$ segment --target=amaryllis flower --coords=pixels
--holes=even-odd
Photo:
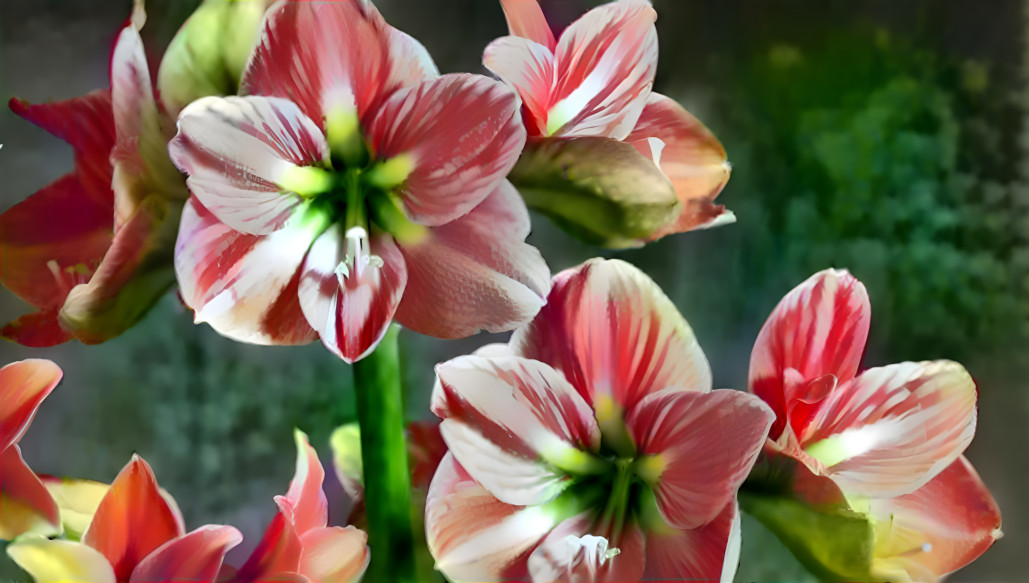
[[[0,540],[10,540],[27,533],[47,535],[60,533],[60,525],[58,507],[41,481],[26,464],[17,444],[28,428],[41,402],[57,385],[63,374],[60,368],[51,361],[32,359],[9,364],[0,369],[0,507]]]
[[[853,508],[874,520],[874,554],[870,568],[873,576],[897,580],[932,581],[967,564],[985,551],[999,535],[1000,512],[981,480],[961,454],[973,438],[976,421],[976,385],[962,366],[951,361],[907,362],[857,372],[870,324],[870,303],[864,286],[846,271],[827,270],[816,274],[788,294],[777,306],[759,334],[750,363],[750,390],[768,403],[777,414],[768,445],[769,456],[784,455],[800,461],[813,476],[831,480]]]
[[[24,536],[8,546],[7,552],[16,563],[41,583],[61,581],[88,581],[92,583],[151,583],[159,581],[188,581],[213,583],[221,570],[225,553],[243,539],[234,527],[207,525],[185,534],[182,516],[173,501],[161,493],[149,464],[134,455],[106,492],[79,542]]]
[[[511,35],[492,42],[485,51],[483,64],[518,91],[523,101],[523,114],[529,137],[526,153],[512,177],[531,205],[554,216],[574,233],[609,246],[638,245],[671,234],[735,221],[734,214],[713,203],[731,174],[724,149],[711,132],[673,100],[652,91],[658,58],[657,15],[648,0],[620,0],[591,9],[556,38],[536,0],[502,0]],[[563,187],[554,169],[574,166],[578,172],[566,172]],[[562,189],[574,191],[575,198],[560,195]],[[628,216],[620,223],[615,210]]]
[[[621,261],[593,260],[556,275],[548,302],[534,320],[516,331],[506,350],[493,345],[479,354],[457,358],[436,367],[440,383],[432,398],[432,411],[442,418],[441,433],[449,448],[432,482],[426,509],[427,538],[438,568],[451,579],[469,581],[572,578],[582,575],[601,580],[732,580],[739,552],[739,525],[735,495],[760,450],[774,415],[759,399],[738,390],[712,390],[710,368],[688,324],[653,282],[637,269]]]
[[[181,207],[189,193],[166,153],[168,123],[154,99],[142,44],[137,29],[144,18],[139,4],[133,20],[119,36],[111,61],[111,89],[64,101],[34,105],[12,99],[9,106],[17,114],[73,145],[76,169],[0,215],[0,253],[3,257],[2,284],[39,310],[3,326],[2,336],[29,346],[49,346],[74,338],[90,344],[104,341],[125,331],[141,318],[173,284],[172,248]]]
[[[295,435],[298,453],[295,475],[285,496],[276,496],[275,501],[279,509],[254,552],[233,578],[232,583],[259,583],[267,581],[288,581],[320,583],[344,583],[358,580],[366,569],[370,557],[364,532],[353,527],[329,527],[327,499],[322,489],[324,470],[314,450],[303,433],[297,431]]]
[[[220,333],[238,340],[266,344],[301,344],[320,336],[325,346],[350,363],[374,349],[392,319],[418,332],[445,338],[466,336],[480,330],[508,330],[536,314],[548,289],[547,269],[538,252],[523,242],[529,228],[527,213],[515,190],[504,179],[521,150],[526,135],[518,117],[518,97],[501,83],[476,75],[440,75],[425,49],[411,37],[389,26],[369,1],[279,3],[269,9],[263,34],[244,74],[241,90],[248,96],[200,99],[183,110],[171,152],[194,195],[184,213],[176,250],[176,268],[185,301]]]

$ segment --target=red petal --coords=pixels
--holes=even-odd
[[[556,524],[540,514],[537,509],[504,504],[472,480],[449,452],[444,458],[429,489],[425,518],[426,536],[430,553],[436,561],[436,568],[452,580],[473,581],[528,580],[527,559],[532,549]]]
[[[28,428],[40,404],[58,384],[64,373],[52,361],[39,359],[29,359],[9,364],[0,369],[0,453],[17,442]]]
[[[976,386],[962,365],[949,361],[903,363],[867,370],[850,382],[838,388],[821,403],[807,433],[800,436],[806,452],[826,466],[823,472],[833,478],[846,494],[878,497],[890,497],[909,493],[920,487],[957,459],[972,440],[976,422]]]
[[[710,368],[689,326],[672,303],[649,277],[630,264],[617,260],[595,259],[556,275],[547,303],[530,324],[517,330],[511,340],[512,350],[521,356],[542,361],[561,371],[592,406],[600,394],[609,397],[624,411],[629,411],[646,395],[671,387],[707,391],[711,388]]]
[[[325,474],[316,452],[309,443],[306,435],[297,430],[295,436],[297,451],[297,458],[295,474],[286,495],[276,497],[280,510],[290,518],[298,535],[302,535],[312,529],[323,528],[327,525],[328,517],[327,499],[322,489]]]
[[[663,470],[653,487],[661,513],[670,526],[681,529],[696,528],[713,520],[718,512],[733,500],[738,489],[750,471],[765,442],[768,429],[774,418],[769,408],[753,395],[733,390],[718,390],[707,393],[667,390],[649,396],[640,402],[627,419],[628,426],[641,454],[657,456]]]
[[[390,236],[379,233],[372,236],[370,240],[354,235],[353,241],[361,240],[362,249],[348,249],[349,240],[343,237],[339,225],[334,225],[317,239],[311,249],[304,264],[299,289],[301,307],[308,321],[319,333],[324,345],[348,363],[359,360],[372,351],[384,335],[393,317],[405,288],[407,274],[404,259]],[[381,266],[377,266],[368,253],[382,261]],[[342,274],[342,266],[347,268],[347,275]],[[348,256],[352,259],[347,267]]]
[[[409,423],[406,429],[408,440],[408,453],[411,469],[413,487],[427,489],[443,457],[448,451],[440,433],[439,422],[435,420],[423,420]]]
[[[112,206],[100,204],[90,198],[79,177],[69,173],[0,215],[0,271],[3,284],[20,297],[37,308],[54,309],[61,307],[72,286],[88,279],[102,259],[111,243],[113,222]]]
[[[284,573],[296,573],[299,567],[302,550],[300,539],[288,518],[280,511],[276,514],[258,545],[244,565],[238,571],[233,583],[263,583],[273,576]]]
[[[557,44],[555,37],[537,0],[501,0],[502,5],[511,35],[528,39],[546,47],[553,52]]]
[[[100,503],[92,520],[82,538],[83,543],[101,552],[112,563],[118,581],[128,581],[134,568],[152,552],[166,542],[182,535],[183,529],[177,517],[177,513],[161,494],[149,465],[141,458],[135,455],[119,474]]]
[[[668,235],[730,222],[735,219],[724,207],[713,202],[728,181],[731,167],[727,164],[725,150],[715,136],[699,121],[672,99],[652,92],[637,124],[625,141],[638,145],[647,140],[657,138],[663,143],[658,166],[672,182],[683,209],[677,220],[654,233],[649,240],[656,240]],[[651,148],[639,146],[640,152],[647,156]]]
[[[776,307],[760,331],[751,356],[749,379],[750,390],[769,404],[777,414],[770,436],[777,440],[786,426],[788,412],[794,434],[799,436],[804,430],[815,410],[813,401],[801,406],[791,402],[794,395],[802,395],[807,382],[833,374],[841,384],[854,378],[867,337],[870,321],[870,305],[865,287],[845,270],[826,270],[816,274],[787,294]]]
[[[70,144],[75,152],[75,173],[82,186],[82,206],[97,206],[106,210],[106,221],[109,229],[113,222],[112,168],[108,158],[115,143],[115,133],[110,90],[97,90],[83,96],[61,101],[35,105],[16,99],[10,99],[9,107],[16,114]]]
[[[303,553],[299,571],[305,576],[319,583],[346,583],[359,580],[367,568],[370,556],[367,544],[367,535],[362,531],[353,527],[331,527],[311,530],[302,536]]]
[[[984,553],[1000,536],[1001,516],[997,504],[967,459],[962,456],[922,487],[910,494],[888,499],[872,499],[871,513],[882,521],[877,531],[876,544],[877,567],[882,568],[888,565],[915,572],[926,569],[936,577],[942,577],[967,565]],[[881,558],[884,564],[878,565]]]
[[[0,540],[12,540],[23,534],[30,533],[48,535],[60,533],[61,525],[58,506],[42,482],[25,463],[18,446],[14,445],[0,451],[0,511]]]
[[[452,454],[471,475],[497,498],[507,503],[524,505],[544,503],[554,498],[568,483],[565,472],[554,467],[568,458],[577,459],[600,447],[600,433],[591,409],[562,375],[545,364],[514,356],[489,358],[465,356],[437,365],[437,373],[443,395],[433,395],[433,412],[442,417],[441,432]]]
[[[308,323],[300,307],[298,293],[302,262],[317,233],[304,228],[303,213],[299,213],[293,221],[271,235],[263,236],[243,234],[220,222],[194,198],[189,201],[184,210],[176,246],[175,265],[183,301],[196,310],[196,320],[207,322],[221,334],[242,341],[260,344],[305,344],[316,339],[317,334]]]
[[[605,4],[591,10],[562,32],[556,51],[557,79],[549,101],[548,134],[564,136],[598,136],[623,140],[636,124],[647,100],[656,72],[658,46],[655,25],[657,15],[647,0],[629,0]]]
[[[483,56],[483,64],[498,77],[517,91],[524,105],[523,118],[529,136],[548,136],[547,124],[548,110],[556,73],[553,53],[546,46],[525,38],[510,36],[495,40],[486,49]],[[536,0],[527,0],[534,4]]]
[[[525,141],[525,131],[518,117],[519,108],[517,96],[501,83],[478,75],[451,74],[396,93],[380,108],[368,129],[368,136],[378,159],[388,159],[403,155],[411,156],[412,171],[400,189],[405,210],[414,222],[432,226],[445,224],[469,212],[493,192],[515,164]]]
[[[665,533],[649,533],[646,542],[646,569],[644,575],[645,581],[732,581],[738,564],[740,548],[740,525],[737,505],[733,500],[722,510],[712,522],[698,528]]]
[[[530,320],[543,305],[550,286],[549,270],[537,249],[523,242],[529,230],[528,214],[518,192],[505,180],[501,186],[471,212],[446,225],[432,229],[423,240],[411,243],[398,243],[408,269],[408,289],[397,310],[396,319],[406,327],[421,333],[442,338],[466,337],[482,330],[493,332],[507,331]]]
[[[240,232],[264,236],[282,228],[302,203],[302,197],[284,191],[279,185],[287,173],[296,167],[322,163],[328,159],[328,147],[321,129],[292,103],[283,99],[255,97],[209,97],[195,101],[183,110],[179,118],[179,133],[169,145],[169,151],[176,165],[189,176],[187,182],[190,190],[218,219]]]
[[[0,330],[0,337],[6,338],[24,346],[33,347],[49,347],[66,342],[72,338],[61,326],[58,318],[59,310],[48,310],[24,315],[5,325]]]
[[[141,561],[132,573],[130,583],[148,583],[186,581],[198,583],[212,583],[217,578],[227,551],[242,542],[243,537],[239,531],[233,527],[208,525],[197,529],[181,537],[167,542]]]
[[[371,2],[361,1],[339,2],[285,2],[277,4],[266,16],[262,39],[252,54],[241,84],[243,94],[283,97],[295,102],[308,117],[320,123],[330,107],[353,107],[362,119],[393,91],[399,87],[404,75],[395,75],[393,69],[409,70],[409,61],[393,65],[395,37]]]

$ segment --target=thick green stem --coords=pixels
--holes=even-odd
[[[378,346],[372,353],[353,365],[357,409],[360,426],[366,508],[371,562],[365,581],[411,582],[415,581],[413,531],[411,519],[411,491],[404,434],[404,415],[397,341],[399,327],[392,325]]]

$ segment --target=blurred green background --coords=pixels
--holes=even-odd
[[[868,286],[873,306],[872,333],[863,366],[946,357],[963,362],[980,385],[978,434],[968,453],[1002,508],[1006,537],[952,581],[1024,581],[1029,504],[1022,493],[1028,477],[1029,415],[1027,318],[1029,277],[1029,170],[1026,159],[1029,2],[1011,0],[986,3],[937,1],[655,0],[661,51],[656,89],[679,100],[721,137],[735,169],[720,200],[737,213],[737,225],[672,237],[631,252],[608,253],[577,243],[537,216],[531,238],[555,272],[597,255],[628,259],[652,275],[690,321],[713,366],[717,386],[744,388],[750,350],[762,322],[782,295],[813,272],[830,266],[849,269]],[[162,485],[177,497],[189,524],[233,523],[247,535],[243,550],[253,548],[274,510],[271,497],[287,488],[294,461],[292,427],[307,430],[328,465],[327,435],[354,414],[349,369],[320,347],[262,348],[232,343],[193,320],[172,294],[138,328],[98,348],[72,344],[44,351],[0,344],[0,363],[33,356],[53,359],[65,369],[65,381],[44,405],[21,445],[35,471],[110,481],[135,450],[152,464]],[[130,9],[130,1],[40,0],[25,4],[5,0],[0,7],[0,96],[42,101],[68,98],[105,85],[111,44]],[[480,51],[505,30],[499,3],[485,0],[378,0],[387,20],[424,42],[443,71],[481,71]],[[0,114],[0,211],[8,208],[72,167],[70,148],[4,109]],[[402,333],[409,415],[425,418],[433,365],[502,336],[448,342]],[[738,581],[810,581],[769,533],[748,520]],[[158,54],[196,0],[150,0],[144,35],[152,58]],[[543,0],[555,24],[566,24],[593,4],[584,0]],[[0,292],[0,320],[8,321],[28,309],[6,290]],[[17,575],[0,558],[0,577]],[[344,506],[341,490],[333,488],[331,499]]]

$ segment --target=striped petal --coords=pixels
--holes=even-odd
[[[529,136],[548,136],[547,125],[548,108],[550,104],[551,91],[555,84],[556,67],[552,50],[539,42],[518,36],[510,36],[497,39],[488,45],[483,56],[483,64],[503,81],[515,89],[519,95],[524,105],[523,118]],[[515,0],[519,3],[536,4],[536,0]]]
[[[14,445],[0,452],[0,519],[0,540],[12,540],[25,534],[55,535],[60,533],[61,525],[58,507],[42,482],[25,463],[18,446]]]
[[[451,453],[477,482],[504,503],[519,505],[541,504],[552,500],[568,485],[567,471],[574,471],[583,459],[586,464],[600,444],[600,434],[591,410],[576,391],[560,374],[545,364],[517,357],[489,358],[466,355],[437,366],[437,373],[444,396],[434,396],[433,403],[445,402],[445,408],[435,408],[434,412],[443,418],[440,431]]]
[[[241,533],[233,527],[209,525],[197,529],[178,538],[169,541],[142,560],[132,572],[130,583],[149,583],[171,581],[186,581],[198,583],[213,583],[218,576],[226,553],[241,542],[243,538]]]
[[[408,216],[417,223],[433,226],[445,224],[469,212],[493,192],[515,164],[525,142],[525,131],[518,116],[519,108],[517,96],[501,83],[481,76],[468,74],[450,74],[395,93],[378,111],[367,132],[377,159],[406,158],[411,169],[407,179],[399,188],[402,201]]]
[[[425,521],[427,542],[431,554],[436,561],[436,568],[453,581],[527,580],[528,576],[527,559],[534,546],[559,522],[558,517],[551,516],[539,508],[509,505],[500,501],[472,479],[449,452],[443,459],[430,487],[427,500]]]
[[[957,459],[972,440],[976,423],[976,386],[962,365],[949,361],[907,362],[868,370],[830,394],[821,404],[803,443],[806,453],[821,463],[823,473],[833,478],[845,493],[858,496],[889,497],[910,493],[922,486]]]
[[[647,396],[630,414],[626,423],[641,455],[655,457],[647,461],[658,469],[655,476],[648,476],[656,495],[659,509],[667,523],[677,529],[697,528],[713,520],[727,504],[731,504],[739,487],[750,472],[765,442],[768,429],[774,418],[769,408],[753,395],[733,390],[718,390],[707,393],[667,390]]]
[[[302,310],[311,326],[318,331],[325,346],[348,363],[357,361],[372,351],[384,335],[395,313],[406,284],[407,272],[404,259],[389,234],[376,233],[369,239],[361,228],[353,229],[344,238],[339,225],[333,225],[315,241],[305,261],[299,287],[299,297]]]
[[[440,75],[439,70],[425,47],[418,40],[403,32],[390,26],[388,30],[389,35],[388,48],[391,63],[390,76],[386,86],[390,88],[403,88],[415,86],[423,82],[437,79]]]
[[[507,331],[530,320],[543,305],[550,286],[550,272],[538,250],[523,241],[529,232],[528,212],[517,192],[506,180],[472,211],[446,225],[431,229],[423,239],[409,243],[397,241],[408,268],[408,289],[397,310],[396,319],[406,327],[421,333],[442,338],[457,338],[469,336],[481,330],[492,332]]]
[[[28,359],[8,364],[0,369],[0,435],[0,453],[20,439],[31,423],[36,411],[41,403],[57,385],[63,376],[61,369],[52,361],[40,359]]]
[[[663,532],[652,532],[647,535],[646,546],[646,569],[644,575],[645,581],[717,581],[728,583],[733,581],[740,557],[741,529],[739,510],[735,501],[731,501],[712,521],[698,528]]]
[[[553,51],[557,43],[555,37],[537,0],[501,0],[501,2],[511,35],[531,40],[544,46]]]
[[[176,509],[168,503],[158,488],[155,478],[148,464],[138,456],[134,455],[129,463],[123,468],[98,506],[93,519],[82,538],[83,543],[101,552],[110,562],[119,581],[128,581],[134,568],[152,552],[166,542],[182,535],[183,529]]]
[[[647,101],[656,72],[658,47],[655,23],[657,16],[648,0],[623,0],[602,5],[591,10],[562,32],[555,52],[557,69],[556,82],[551,94],[547,123],[548,135],[608,137],[621,140],[627,137],[636,124]]]
[[[282,229],[265,236],[243,234],[223,223],[193,197],[184,209],[175,252],[175,267],[181,295],[185,303],[196,311],[196,322],[207,322],[221,334],[240,341],[259,344],[303,344],[313,341],[317,336],[301,310],[298,294],[302,261],[320,231],[319,220],[302,208]]]
[[[403,46],[370,1],[361,0],[341,2],[280,2],[269,9],[260,41],[252,54],[241,83],[242,94],[283,97],[295,102],[309,118],[319,123],[334,110],[343,110],[362,119],[393,91],[411,78],[406,74],[394,73],[394,69],[411,71],[411,61],[420,62],[424,56],[400,50]],[[399,64],[392,62],[398,52],[409,57]]]
[[[731,169],[726,159],[725,150],[715,136],[699,121],[672,99],[655,93],[651,93],[636,126],[626,139],[657,164],[673,184],[676,194],[683,206],[681,214],[675,221],[654,233],[649,240],[657,240],[667,235],[729,223],[736,219],[724,206],[713,203],[728,181]],[[653,139],[661,140],[660,156],[654,156]]]
[[[825,397],[825,392],[808,384],[830,374],[841,384],[851,380],[856,373],[868,334],[871,312],[868,296],[863,284],[844,270],[825,270],[814,275],[786,295],[776,307],[760,331],[751,356],[749,379],[750,391],[765,400],[777,414],[770,436],[777,440],[789,423],[794,434],[800,438],[814,413],[817,402]]]
[[[547,303],[533,321],[515,332],[510,344],[516,354],[547,363],[562,373],[601,416],[619,417],[647,395],[671,387],[707,392],[712,388],[710,367],[689,326],[672,303],[649,277],[635,267],[622,261],[595,259],[556,275]]]
[[[300,564],[300,573],[318,583],[346,583],[359,580],[368,566],[370,555],[367,545],[367,534],[353,527],[330,527],[311,530],[301,537],[303,552]]]
[[[181,112],[178,123],[179,133],[169,145],[169,151],[176,166],[189,176],[187,183],[191,192],[220,220],[235,229],[248,234],[263,235],[281,229],[302,203],[302,197],[288,191],[284,183],[294,184],[297,168],[325,162],[328,158],[328,147],[321,129],[292,102],[285,99],[257,97],[208,97],[193,102]]]
[[[919,489],[907,495],[870,501],[870,511],[877,520],[875,558],[873,562],[873,573],[892,580],[903,580],[905,575],[914,580],[934,580],[962,568],[983,554],[1001,535],[1001,516],[997,504],[968,460],[962,456]]]
[[[328,511],[327,500],[322,488],[325,474],[316,452],[303,432],[295,429],[295,439],[297,450],[297,458],[295,474],[286,495],[276,497],[280,510],[290,518],[299,536],[311,530],[326,527],[328,519]]]
[[[37,583],[117,583],[117,579],[111,565],[103,555],[90,547],[80,543],[61,540],[50,540],[40,537],[32,537],[20,540],[7,547],[7,552],[16,564],[30,574]]]

